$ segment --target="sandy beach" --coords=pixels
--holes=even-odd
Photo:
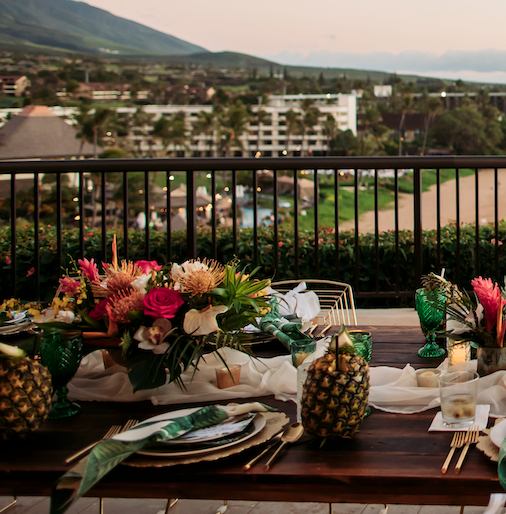
[[[494,170],[490,169],[479,170],[479,198],[478,203],[480,224],[494,223],[495,217]],[[475,176],[460,178],[460,224],[472,223],[476,222],[475,209]],[[441,227],[455,221],[457,217],[456,190],[456,180],[451,180],[442,184],[440,189],[441,195]],[[437,228],[436,192],[436,184],[429,191],[422,194],[422,228],[428,230]],[[412,230],[414,225],[413,206],[413,195],[401,194],[399,198],[399,229],[405,229]],[[503,199],[506,192],[506,169],[499,169],[498,174],[498,191],[499,219],[504,219],[506,215],[506,203]],[[379,231],[393,230],[395,226],[395,217],[394,204],[389,208],[379,211]],[[368,211],[362,215],[359,221],[359,231],[365,233],[374,232],[375,228],[374,211]],[[354,221],[351,220],[340,224],[340,230],[354,229]]]

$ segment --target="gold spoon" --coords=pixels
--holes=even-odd
[[[268,461],[265,466],[265,471],[269,470],[271,464],[277,455],[284,446],[288,443],[292,443],[297,441],[304,433],[304,429],[301,423],[297,422],[287,427],[283,433],[281,437],[281,444],[274,453]]]

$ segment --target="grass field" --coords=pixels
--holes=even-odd
[[[333,178],[325,177],[320,179],[319,228],[334,227],[334,213],[335,199]],[[355,203],[354,184],[353,180],[339,182],[339,222],[346,221],[355,218]],[[375,208],[374,179],[370,177],[364,177],[358,194],[359,202],[359,216],[366,212]],[[380,178],[378,192],[378,209],[388,209],[394,200],[394,180],[389,178]],[[314,208],[308,208],[299,214],[299,229],[304,230],[312,230],[314,226]],[[437,171],[429,169],[422,172],[422,191],[427,191],[437,183]],[[400,193],[412,194],[414,189],[413,174],[409,173],[399,178],[398,185]],[[283,196],[279,199],[290,203],[291,209],[280,209],[280,213],[290,214],[284,223],[293,224],[293,196]],[[454,169],[440,170],[440,183],[455,179],[456,173]],[[206,176],[206,172],[198,173],[196,181],[197,186],[206,186],[209,193],[211,182]],[[187,181],[184,173],[175,173],[172,182],[172,190]],[[161,173],[156,176],[156,183],[161,187],[165,186],[165,175]],[[217,172],[217,191],[221,190],[224,183],[222,174]],[[249,178],[252,172],[243,172],[244,174],[238,178],[238,183],[245,183]],[[463,177],[474,174],[474,170],[460,169],[460,176]],[[263,200],[259,203],[264,207],[272,207],[272,201]],[[231,187],[230,174],[228,174],[227,186]]]

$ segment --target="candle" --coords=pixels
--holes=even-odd
[[[221,389],[231,387],[239,384],[240,378],[241,366],[237,364],[233,364],[226,366],[222,366],[215,368],[217,383],[217,387]]]
[[[432,368],[434,369],[421,369],[416,371],[417,383],[418,387],[431,387],[433,388],[438,387],[438,378],[441,373],[439,369]]]

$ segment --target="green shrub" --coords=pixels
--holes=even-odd
[[[414,269],[414,240],[412,231],[400,231],[398,237],[399,280],[396,284],[396,249],[394,232],[380,232],[378,240],[379,274],[376,279],[375,265],[376,253],[374,234],[360,234],[358,255],[356,251],[354,231],[340,232],[339,237],[339,273],[336,273],[335,234],[331,228],[318,233],[319,278],[315,268],[314,232],[299,231],[299,277],[336,279],[353,284],[356,294],[374,292],[378,283],[380,292],[412,291],[419,286]],[[25,299],[33,299],[36,276],[30,272],[35,265],[34,230],[24,227],[17,230],[17,290],[13,291],[10,257],[10,229],[0,229],[0,265],[4,271],[0,275],[0,286],[4,296],[12,295]],[[460,228],[460,287],[469,288],[471,279],[478,275],[497,279],[495,265],[495,227],[491,225],[480,226],[479,249],[475,244],[475,225],[467,225]],[[259,227],[258,232],[257,263],[261,267],[259,278],[287,279],[295,277],[295,251],[293,229],[279,228],[278,243],[276,249],[272,227]],[[48,300],[53,296],[62,270],[57,269],[57,247],[56,230],[50,227],[40,229],[40,281],[41,299]],[[441,267],[446,268],[446,277],[457,282],[456,226],[446,226],[441,229]],[[80,257],[80,236],[77,228],[62,232],[62,260],[64,269],[69,268],[72,258],[76,260]],[[437,271],[437,231],[424,231],[423,236],[423,273]],[[243,265],[253,268],[254,238],[253,229],[238,229],[237,256]],[[233,231],[229,228],[217,228],[217,259],[225,263],[234,257]],[[164,264],[169,261],[166,233],[153,231],[150,235],[150,258]],[[85,257],[100,263],[102,247],[101,230],[84,233]],[[146,259],[144,231],[130,230],[128,240],[129,260]],[[180,263],[187,258],[186,231],[175,231],[171,238],[171,261]],[[197,241],[197,253],[199,257],[213,257],[212,231],[208,228],[199,229]],[[122,230],[107,233],[107,262],[111,260],[112,235],[116,232],[119,258],[125,257]],[[501,284],[506,271],[504,250],[499,245],[499,275]],[[506,222],[502,222],[498,228],[500,245],[506,240]],[[386,305],[382,300],[368,300],[367,305]],[[278,253],[278,270],[275,269],[275,249]],[[401,299],[387,301],[388,304],[401,304]],[[477,270],[475,259],[479,251],[479,266]],[[356,262],[358,262],[358,278],[356,274]]]

